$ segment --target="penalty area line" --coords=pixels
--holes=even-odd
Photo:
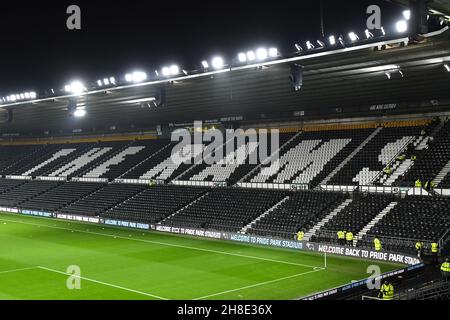
[[[71,277],[78,278],[87,281],[119,289],[126,291],[135,293],[154,298],[161,300],[169,300],[169,299],[152,294],[140,291],[109,283],[89,278],[75,275],[61,271],[41,266],[38,266],[34,268],[38,268],[47,271],[64,275]]]
[[[195,300],[201,300],[216,296],[219,296],[225,294],[243,290],[256,287],[265,285],[277,282],[294,278],[313,273],[325,270],[324,268],[317,268],[316,266],[315,270],[305,272],[293,275],[280,278],[263,282],[258,283],[238,288],[220,292],[192,299]]]

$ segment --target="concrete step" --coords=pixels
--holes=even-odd
[[[309,230],[305,233],[304,238],[307,242],[308,241],[310,240],[312,236],[315,236],[320,229],[329,221],[335,216],[338,214],[350,204],[353,200],[354,199],[346,199],[336,208],[332,211],[319,222],[315,225]]]

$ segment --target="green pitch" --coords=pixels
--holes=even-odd
[[[176,235],[133,230],[1,213],[0,218],[0,299],[293,299],[368,277],[365,269],[374,262],[331,256],[327,256],[327,268],[324,269],[324,255],[284,249],[276,249],[215,240],[209,240]],[[377,262],[383,272],[398,269],[398,265]],[[78,266],[80,270],[79,278],[67,274],[69,266]],[[68,289],[67,282],[72,287],[80,282],[80,289]]]

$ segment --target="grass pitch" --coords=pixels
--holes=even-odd
[[[383,272],[397,269],[399,265],[332,256],[327,256],[327,269],[324,268],[324,256],[320,254],[255,246],[224,241],[202,239],[184,236],[127,229],[0,213],[0,300],[17,299],[93,299],[97,300],[110,299],[171,299],[227,299],[234,300],[257,299],[293,299],[368,277],[366,270],[368,266],[377,263]],[[81,272],[79,276],[81,288],[69,290],[67,286],[68,279],[71,284],[79,278],[70,277],[68,266],[78,266]]]

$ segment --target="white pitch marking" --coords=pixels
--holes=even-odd
[[[17,272],[28,270],[35,269],[39,268],[37,267],[27,267],[25,268],[14,269],[10,270],[0,271],[0,274],[3,274]]]
[[[292,262],[282,261],[266,258],[244,255],[240,254],[207,249],[173,244],[161,242],[142,239],[125,237],[121,236],[81,230],[65,228],[66,227],[55,227],[51,226],[12,220],[2,219],[0,217],[0,221],[5,221],[9,222],[35,226],[42,227],[71,231],[108,237],[117,238],[128,240],[161,245],[181,248],[200,251],[220,254],[245,258],[258,260],[298,266],[312,268],[322,268],[320,267],[314,266],[296,263]]]
[[[140,291],[120,286],[89,278],[81,276],[79,276],[71,274],[61,271],[41,266],[37,266],[37,268],[48,271],[73,277],[77,278],[91,282],[104,285],[123,290],[155,298],[162,300],[167,300],[169,299],[165,298],[155,295]]]
[[[294,275],[276,279],[263,282],[238,288],[225,291],[208,295],[193,299],[194,300],[200,300],[208,298],[225,294],[242,290],[251,288],[268,284],[297,277],[312,273],[318,272],[324,270],[323,268],[319,270],[314,270]]]

